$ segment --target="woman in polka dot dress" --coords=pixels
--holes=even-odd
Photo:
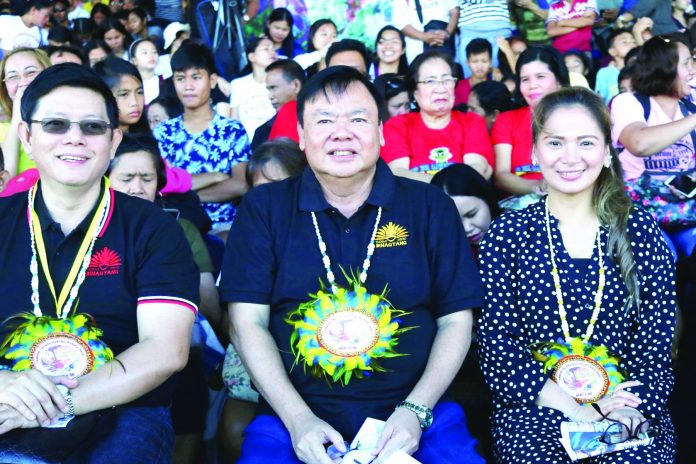
[[[480,263],[487,294],[478,334],[482,370],[494,395],[495,409],[492,419],[496,458],[499,463],[571,463],[559,440],[562,421],[602,421],[601,413],[624,424],[633,432],[647,429],[646,419],[651,419],[651,433],[658,434],[652,445],[629,449],[581,461],[588,463],[673,463],[675,450],[673,425],[665,405],[674,383],[670,354],[675,318],[675,297],[672,258],[651,215],[633,207],[624,192],[620,164],[610,142],[610,118],[601,98],[584,89],[567,88],[546,96],[537,109],[533,126],[534,152],[547,183],[548,197],[544,200],[521,211],[507,213],[495,221],[480,248]],[[543,363],[534,359],[529,346],[533,344],[584,336],[590,345],[602,345],[622,359],[620,365],[628,375],[625,381],[591,405],[580,404],[544,371]],[[551,271],[558,268],[557,278]]]

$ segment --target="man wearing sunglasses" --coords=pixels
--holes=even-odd
[[[90,68],[68,62],[48,68],[27,87],[21,103],[20,140],[37,165],[41,179],[29,190],[0,200],[0,234],[8,239],[0,243],[0,321],[24,312],[18,323],[0,325],[0,416],[0,462],[51,462],[75,459],[79,462],[134,462],[165,463],[171,460],[173,437],[169,408],[172,388],[170,376],[186,364],[191,330],[198,298],[198,274],[183,234],[173,218],[150,203],[111,190],[104,174],[123,135],[118,128],[118,110],[112,92]]]

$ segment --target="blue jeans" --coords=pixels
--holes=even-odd
[[[425,431],[421,438],[418,451],[412,456],[422,464],[485,464],[484,460],[475,450],[476,441],[472,438],[467,429],[463,410],[458,404],[451,402],[437,403],[433,411],[434,419],[432,426]],[[241,456],[236,464],[301,464],[295,454],[289,433],[277,416],[263,415],[258,417],[245,429]]]
[[[64,461],[66,464],[87,462],[91,464],[104,464],[117,462],[130,463],[165,464],[170,463],[172,459],[174,436],[169,409],[165,407],[123,407],[116,410],[113,428],[109,430],[106,436],[88,449],[81,450]],[[47,464],[57,462],[53,460],[40,458],[11,450],[0,449],[0,462],[4,464]],[[31,434],[31,430],[26,430],[26,434]]]

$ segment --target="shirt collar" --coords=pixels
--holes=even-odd
[[[50,230],[60,230],[60,224],[55,221],[51,216],[44,201],[40,182],[39,181],[38,190],[36,194],[34,207],[40,222],[42,232],[46,233]],[[87,215],[78,225],[73,231],[80,231],[83,235],[87,233],[93,217],[95,215],[105,188],[104,180],[102,179],[99,195],[93,207]]]
[[[369,195],[365,203],[375,206],[387,209],[392,205],[396,182],[395,178],[390,169],[384,161],[380,159],[377,162],[373,185]],[[320,184],[311,168],[307,167],[301,176],[299,195],[299,209],[306,212],[327,210],[332,207],[325,198]]]

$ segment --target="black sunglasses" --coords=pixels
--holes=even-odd
[[[41,125],[43,131],[50,134],[64,134],[68,132],[72,124],[77,124],[84,135],[89,136],[95,136],[104,135],[111,125],[104,121],[96,120],[71,121],[64,118],[46,118],[41,120],[31,120],[32,123],[37,123]]]

